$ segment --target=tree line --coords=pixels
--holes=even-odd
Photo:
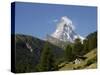
[[[78,38],[74,40],[76,41],[72,44],[67,45],[65,48],[65,56],[67,61],[71,61],[78,56],[81,56],[85,54],[95,48],[97,48],[97,32],[92,32],[94,33],[90,33],[83,41],[83,42]]]
[[[97,47],[97,32],[96,32],[89,34],[83,41],[83,43],[80,38],[75,39],[75,42],[72,44],[65,45],[67,46],[64,48],[65,55],[64,56],[66,60],[66,61],[70,62],[68,61],[73,61],[77,56],[81,56],[85,54],[93,49]],[[46,44],[44,46],[43,50],[41,54],[40,61],[36,68],[36,71],[40,71],[38,72],[45,71],[49,71],[58,70],[59,66],[58,68],[58,64],[56,64],[55,57],[53,54],[54,54],[52,51],[52,49],[48,42],[46,42]]]

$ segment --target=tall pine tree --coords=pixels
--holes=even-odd
[[[55,58],[53,54],[52,49],[49,44],[48,41],[44,46],[40,59],[40,63],[38,64],[37,69],[39,71],[51,71],[56,69],[57,67],[57,65],[55,63],[55,59],[53,58]]]
[[[83,44],[82,44],[80,39],[78,38],[76,39],[75,40],[75,41],[73,49],[73,54],[76,56],[82,55],[83,48]]]
[[[67,45],[65,49],[65,57],[67,61],[71,61],[73,56],[72,51],[72,46],[71,45]]]
[[[84,54],[88,52],[88,39],[84,39],[86,40],[83,40],[83,52],[82,53]]]

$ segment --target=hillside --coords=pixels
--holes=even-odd
[[[54,41],[53,40],[56,38],[49,38],[49,40],[48,40],[42,40],[36,37],[28,35],[20,34],[16,34],[14,38],[15,38],[15,59],[14,57],[15,63],[15,69],[16,73],[34,72],[49,71],[65,70],[82,69],[89,69],[96,68],[97,66],[97,50],[96,46],[97,48],[96,41],[97,43],[96,33],[91,33],[93,34],[89,34],[88,38],[83,41],[83,43],[80,42],[82,41],[78,38],[77,40],[76,38],[74,43],[70,43],[66,42],[67,43],[61,42],[58,41],[60,40],[56,40]],[[57,44],[50,43],[52,42],[48,41],[51,40]],[[92,44],[91,42],[92,40]],[[65,47],[62,47],[63,46]]]
[[[73,62],[66,63],[66,62],[60,64],[59,67],[62,67],[58,70],[67,70],[80,69],[93,69],[97,68],[97,58],[96,60],[97,56],[97,48],[96,48],[92,50],[83,56],[83,57],[87,57],[86,58],[85,60],[81,60],[79,64],[75,64],[73,60]]]
[[[15,50],[16,54],[15,53],[16,57],[15,59],[16,61],[16,72],[31,72],[35,71],[35,67],[39,62],[41,55],[41,53],[43,49],[44,45],[46,42],[46,41],[38,39],[38,38],[32,36],[19,34],[16,34],[15,40],[16,46],[16,52]],[[57,59],[61,58],[63,54],[63,50],[60,48],[56,46],[49,43],[49,44],[52,48],[52,50],[56,58]]]

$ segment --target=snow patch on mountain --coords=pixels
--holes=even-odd
[[[33,50],[31,46],[27,43],[26,44],[27,47],[30,51],[31,53]]]

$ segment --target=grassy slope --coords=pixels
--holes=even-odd
[[[94,49],[85,55],[83,56],[87,57],[83,62],[82,60],[80,64],[74,64],[71,62],[66,64],[66,63],[61,64],[59,65],[61,68],[58,70],[67,70],[80,69],[93,69],[97,67],[97,60],[96,62],[97,54],[97,49]],[[61,67],[61,66],[62,66],[63,67]]]

